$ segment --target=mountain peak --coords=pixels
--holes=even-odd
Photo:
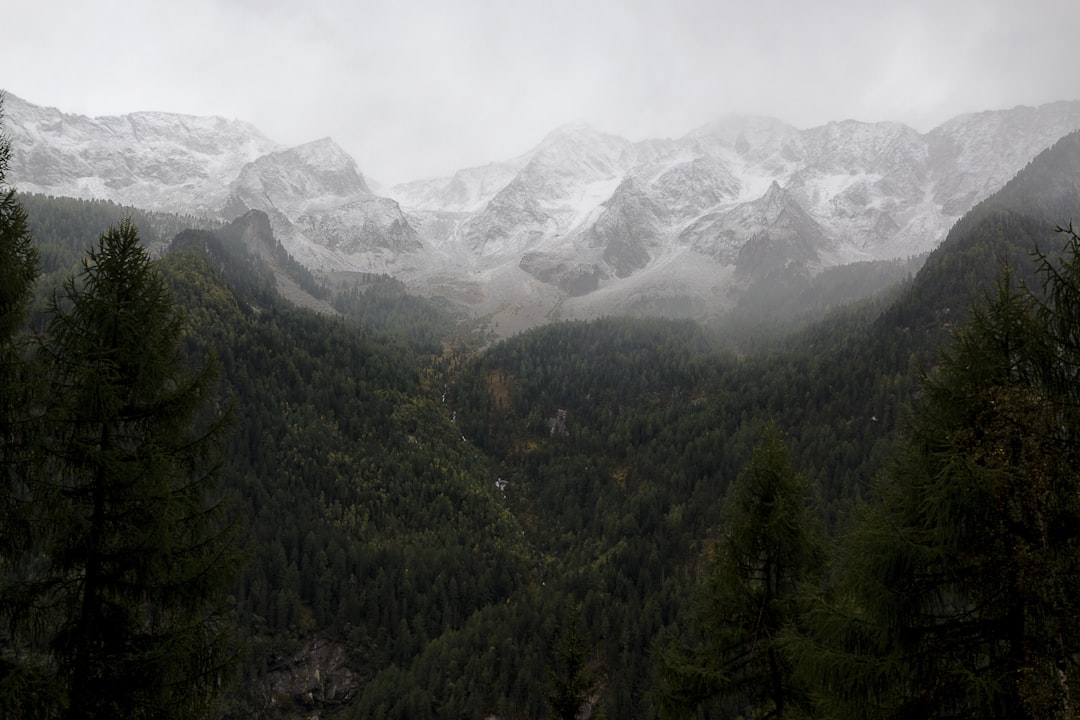
[[[244,167],[235,184],[272,199],[274,203],[303,203],[313,198],[371,196],[371,192],[359,171],[353,158],[329,137],[266,154]]]
[[[308,164],[333,171],[348,170],[358,172],[357,165],[354,159],[330,137],[326,137],[301,144],[283,152],[291,152]]]

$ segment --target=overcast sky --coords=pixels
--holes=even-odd
[[[1080,0],[483,0],[44,0],[5,7],[0,35],[0,87],[34,103],[96,117],[150,109],[248,120],[273,139],[289,145],[330,136],[351,153],[364,173],[386,183],[442,174],[521,154],[559,125],[579,121],[628,138],[677,137],[709,121],[732,113],[770,115],[803,128],[843,119],[901,121],[923,132],[959,113],[1080,98]]]

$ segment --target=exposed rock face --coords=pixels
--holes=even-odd
[[[325,139],[266,154],[245,165],[231,184],[232,195],[253,209],[277,208],[288,215],[294,215],[315,204],[333,205],[356,197],[368,197],[372,194],[352,158],[331,140]]]
[[[607,277],[598,265],[579,262],[537,252],[532,252],[523,256],[519,264],[520,268],[532,275],[542,282],[557,286],[572,297],[583,296],[597,289],[601,280]]]
[[[681,238],[695,250],[716,258],[724,264],[734,264],[740,272],[754,276],[762,276],[774,269],[786,268],[792,265],[803,267],[811,266],[820,261],[820,252],[827,248],[828,240],[819,226],[800,205],[794,195],[774,182],[762,197],[742,204],[729,211],[705,215],[685,230]]]
[[[321,639],[315,639],[310,641],[299,651],[288,657],[274,659],[269,674],[271,703],[282,697],[287,697],[297,704],[310,709],[322,708],[342,705],[352,698],[360,687],[360,680],[346,665],[346,653],[344,645]]]
[[[666,224],[668,215],[667,208],[642,190],[634,179],[628,178],[620,184],[611,198],[601,206],[605,209],[588,231],[590,244],[604,248],[603,258],[614,270],[614,274],[621,279],[646,266],[651,258],[649,248],[661,241],[663,228]]]
[[[463,235],[468,248],[478,254],[503,254],[527,247],[535,240],[557,229],[558,225],[554,217],[542,209],[539,203],[522,182],[515,179],[498,193],[483,209],[462,224]]]
[[[330,139],[323,140],[268,154],[244,166],[231,186],[230,199],[223,212],[235,212],[240,208],[261,210],[277,220],[275,229],[278,234],[288,236],[298,233],[304,238],[329,250],[348,255],[381,248],[400,253],[415,251],[420,248],[419,238],[395,201],[372,194],[352,158]]]

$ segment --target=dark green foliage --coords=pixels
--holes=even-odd
[[[878,372],[874,356],[859,352],[867,318],[853,312],[806,336],[811,340],[796,350],[739,358],[713,351],[705,334],[690,322],[612,319],[588,323],[566,323],[539,329],[494,346],[463,372],[450,397],[465,435],[500,460],[507,496],[544,559],[548,587],[559,586],[581,604],[584,621],[609,672],[601,699],[608,716],[652,714],[646,695],[652,665],[647,654],[629,648],[648,647],[686,604],[694,579],[688,567],[702,551],[701,539],[721,522],[718,501],[746,463],[771,414],[799,433],[791,438],[793,467],[809,468],[808,482],[820,486],[839,512],[841,498],[882,459],[900,398],[908,385],[897,381],[900,371]]]
[[[598,670],[590,664],[589,635],[582,633],[580,612],[576,608],[563,619],[553,651],[553,661],[549,674],[551,687],[548,700],[553,720],[576,720],[584,714],[592,703],[593,697],[601,680]],[[588,712],[588,717],[593,717],[594,713]]]
[[[30,379],[28,375],[24,356],[25,344],[24,327],[39,269],[39,255],[28,227],[27,215],[15,193],[5,182],[10,160],[10,142],[0,127],[0,483],[0,549],[16,539],[8,522],[15,509],[14,466],[20,462],[21,435],[24,428]],[[3,95],[0,93],[0,124],[3,120]]]
[[[365,685],[358,707],[381,707],[394,686],[389,708],[414,708],[419,694],[397,693],[402,671],[390,685],[378,679],[392,667],[407,667],[442,638],[458,636],[470,619],[519,592],[531,563],[518,526],[507,512],[488,465],[451,422],[437,390],[428,386],[430,375],[402,344],[381,342],[359,332],[349,319],[325,317],[293,307],[275,296],[260,263],[204,232],[179,235],[163,264],[178,297],[193,310],[194,348],[219,347],[224,389],[237,407],[238,427],[226,449],[225,473],[241,502],[254,555],[236,590],[239,615],[251,649],[242,670],[254,696],[233,707],[232,714],[269,712],[263,690],[270,658],[286,658],[314,634],[347,646],[352,672],[373,682]],[[479,692],[472,692],[479,713],[494,708]],[[482,653],[472,659],[495,664],[498,658]],[[290,700],[302,707],[311,701],[302,693]]]
[[[1004,265],[1011,267],[1016,280],[1037,288],[1037,266],[1029,260],[1032,250],[1046,243],[1056,225],[1064,218],[1080,217],[1080,195],[1076,169],[1080,164],[1080,133],[1075,131],[1038,156],[1002,189],[977,205],[956,223],[940,246],[932,252],[910,288],[884,313],[880,324],[881,334],[874,338],[875,343],[887,342],[886,334],[895,334],[897,330],[915,335],[922,362],[932,362],[935,358],[935,349],[948,341],[950,331],[966,324],[970,305],[994,293],[996,279]]]
[[[1028,292],[1016,289],[1007,273],[1000,279],[996,296],[957,336],[937,371],[924,381],[925,392],[900,456],[878,486],[878,500],[853,527],[839,556],[837,584],[828,603],[811,616],[818,650],[807,655],[822,688],[827,713],[839,717],[1074,718],[1074,706],[1080,587],[1080,501],[1075,472],[1080,455],[1080,419],[1068,382],[1080,361],[1073,338],[1080,265],[1080,242],[1072,233],[1063,264],[1041,259],[1049,302],[1042,304]]]
[[[708,708],[708,716],[736,715],[778,718],[796,716],[809,708],[807,690],[794,681],[791,661],[779,640],[798,621],[798,598],[801,584],[815,580],[824,559],[823,541],[804,480],[792,470],[784,440],[775,426],[770,424],[725,500],[721,536],[708,553],[683,634],[663,647],[659,657],[659,684],[656,691],[661,705],[673,718]]]
[[[11,625],[18,603],[8,589],[25,570],[26,562],[21,559],[31,545],[31,517],[27,506],[26,481],[35,465],[34,436],[29,410],[36,386],[25,357],[26,339],[23,331],[38,272],[38,254],[28,229],[26,215],[13,189],[5,184],[11,149],[7,136],[0,131],[0,716],[43,715],[48,706],[39,693],[49,682],[38,662],[22,662],[20,656],[24,650]],[[3,118],[2,107],[3,97],[0,93],[0,123]]]
[[[408,293],[401,282],[384,275],[366,275],[362,280],[340,289],[334,294],[333,307],[369,333],[404,340],[416,353],[438,355],[442,353],[442,345],[455,331],[457,319],[446,307]]]
[[[52,293],[70,276],[79,272],[86,252],[93,247],[104,228],[115,226],[129,218],[140,230],[141,241],[152,256],[160,255],[172,237],[185,228],[207,228],[216,225],[206,220],[163,213],[149,212],[100,200],[81,200],[20,193],[19,200],[26,212],[28,227],[40,256],[40,273],[32,309],[32,325],[39,329],[46,322],[46,313]]]
[[[321,316],[283,302],[276,289],[284,281],[280,261],[211,232],[186,232],[177,237],[160,266],[192,328],[182,341],[186,362],[195,367],[212,350],[222,366],[211,402],[235,407],[236,431],[224,440],[223,479],[235,497],[252,556],[232,590],[237,626],[245,642],[239,687],[230,693],[229,717],[539,717],[549,713],[549,669],[566,607],[580,607],[585,669],[605,668],[589,711],[613,717],[655,718],[651,683],[653,643],[680,627],[693,628],[695,571],[715,529],[739,527],[720,507],[726,493],[733,508],[757,456],[752,451],[772,417],[787,440],[791,472],[755,478],[801,476],[818,491],[827,528],[839,529],[884,465],[922,365],[935,363],[939,344],[998,270],[998,240],[1023,259],[1031,242],[1045,244],[1047,224],[1002,205],[978,224],[978,238],[956,234],[899,293],[845,306],[787,340],[768,337],[761,325],[745,325],[748,335],[715,339],[692,323],[614,318],[542,327],[472,355],[449,336],[454,324],[447,313],[405,293],[395,280],[370,276],[331,295],[343,317]],[[734,621],[759,606],[761,586],[722,580],[737,562],[721,553],[719,544],[701,592],[728,607],[718,637],[739,639],[753,629]],[[840,271],[776,300],[776,307],[825,305],[866,289]],[[306,686],[288,673],[310,660],[295,657],[314,643],[340,651],[347,672],[322,664],[320,682]],[[42,197],[40,217],[67,216],[72,237],[94,236],[78,224],[78,201],[57,201],[62,213]],[[789,622],[797,606],[788,582],[769,619],[768,641]],[[768,700],[744,694],[697,711],[775,710]],[[1041,382],[1065,398],[1071,374],[1052,365]],[[784,712],[803,709],[803,686],[795,682]],[[767,651],[763,664],[744,664],[746,678],[769,666]],[[766,505],[750,505],[734,515],[768,514]],[[11,678],[32,689],[40,675]],[[1075,326],[1074,317],[1058,314],[1060,327]],[[997,416],[1003,433],[1016,422]],[[898,269],[874,267],[882,279]],[[759,647],[791,652],[765,640]]]
[[[259,211],[253,210],[216,231],[225,246],[234,254],[247,253],[254,255],[268,256],[269,262],[276,266],[285,277],[292,281],[310,296],[319,300],[328,300],[331,294],[329,289],[315,278],[313,274],[290,255],[278,240],[274,239],[267,216]],[[173,244],[174,250],[176,246],[175,240]]]
[[[180,343],[184,325],[163,280],[139,242],[137,230],[128,221],[102,235],[98,247],[89,253],[82,274],[66,282],[64,297],[53,306],[42,353],[50,385],[45,402],[47,459],[42,480],[32,482],[44,568],[32,590],[59,613],[51,624],[51,649],[65,696],[66,718],[205,717],[216,698],[229,647],[218,607],[235,571],[231,535],[222,524],[224,507],[211,495],[221,421],[204,415],[214,378],[211,364],[189,374]]]
[[[26,213],[20,199],[16,199],[15,189],[6,185],[5,180],[9,167],[11,149],[9,139],[0,133],[0,345],[8,349],[14,341],[24,319],[38,272],[38,252],[33,244]],[[2,95],[0,95],[0,124],[3,120],[2,107]]]

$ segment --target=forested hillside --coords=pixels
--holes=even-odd
[[[1066,238],[1053,227],[1080,217],[1080,135],[1069,136],[1034,161],[1015,180],[964,218],[913,277],[866,302],[835,307],[825,319],[780,340],[747,322],[732,323],[722,337],[689,321],[614,318],[549,325],[485,348],[446,309],[406,294],[389,278],[368,277],[333,287],[308,276],[292,280],[335,310],[319,314],[282,299],[273,269],[231,227],[184,229],[185,220],[78,201],[20,197],[42,262],[29,327],[47,331],[48,298],[102,232],[130,214],[144,243],[162,251],[156,267],[184,318],[183,353],[193,370],[208,362],[218,370],[208,412],[227,419],[218,472],[242,558],[226,599],[238,669],[214,713],[227,717],[326,717],[357,718],[598,716],[648,718],[667,712],[712,717],[759,712],[856,708],[861,696],[827,691],[844,679],[804,674],[765,697],[723,685],[728,669],[706,666],[693,688],[682,682],[704,657],[680,643],[695,632],[708,636],[709,596],[737,618],[740,598],[723,594],[743,581],[724,557],[740,523],[737,511],[765,491],[795,497],[823,550],[883,503],[878,477],[896,478],[897,453],[920,423],[908,424],[924,372],[934,376],[951,332],[967,324],[971,305],[992,295],[1004,261],[1043,299],[1048,267],[1030,254],[1036,246],[1055,259]],[[859,651],[829,631],[833,611],[868,609],[840,607],[823,577],[851,578],[866,548],[834,560],[815,555],[778,580],[821,603],[785,591],[775,627],[790,644],[769,646],[776,673],[794,671],[810,637],[852,659]],[[924,716],[961,717],[977,704],[965,688],[940,705],[930,696],[881,706],[925,709]],[[28,650],[41,651],[41,636],[2,635],[0,672],[10,673]],[[875,608],[879,622],[866,632],[870,639],[888,637],[889,608]],[[881,671],[875,689],[908,681]],[[1052,597],[1041,606],[1040,623],[1060,609]],[[916,511],[902,504],[881,512],[897,518]],[[1050,706],[1058,689],[1034,684]],[[1043,376],[1054,365],[1023,356]],[[870,268],[893,279],[908,270]],[[1045,467],[1051,486],[1064,471]],[[789,472],[798,482],[766,483]],[[779,536],[770,547],[782,549],[794,542]],[[960,687],[942,670],[942,687]],[[859,281],[834,276],[835,287]]]

